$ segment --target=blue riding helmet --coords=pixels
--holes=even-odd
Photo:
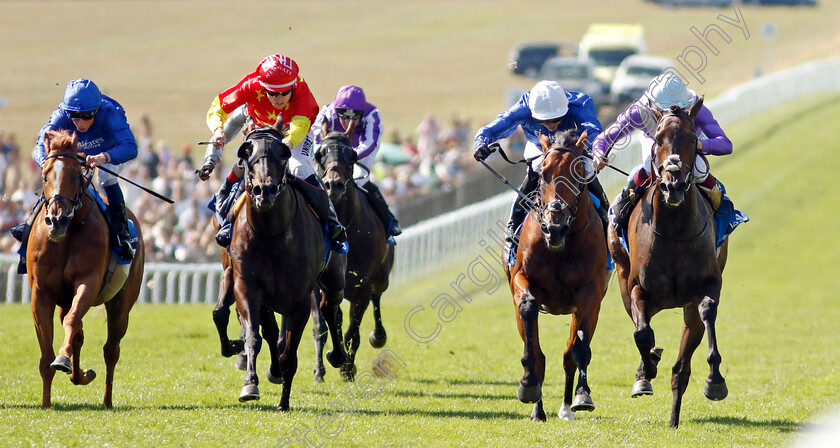
[[[65,90],[63,101],[61,108],[66,111],[81,112],[85,112],[94,110],[100,107],[102,100],[101,92],[94,82],[86,79],[81,78],[69,82]]]

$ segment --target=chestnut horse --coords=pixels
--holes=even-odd
[[[128,210],[128,215],[136,227],[138,240],[135,257],[130,264],[115,264],[111,277],[106,280],[112,256],[108,224],[96,201],[88,190],[89,180],[88,175],[77,154],[78,140],[66,131],[50,131],[44,137],[46,159],[42,167],[45,203],[34,222],[27,241],[27,269],[33,315],[41,353],[39,368],[43,383],[42,408],[51,407],[51,386],[56,370],[69,373],[72,384],[89,384],[97,376],[92,369],[80,369],[80,354],[84,339],[82,319],[90,308],[104,303],[107,315],[107,337],[103,350],[106,367],[104,407],[111,408],[114,371],[120,354],[120,342],[127,330],[129,313],[139,295],[144,270],[144,245],[137,218]],[[53,320],[56,305],[60,310],[60,320],[65,332],[65,338],[56,357],[53,347]]]
[[[655,347],[654,333],[649,324],[652,317],[661,310],[683,307],[684,324],[678,357],[672,371],[673,405],[670,420],[670,427],[678,427],[682,397],[686,389],[691,371],[691,357],[703,337],[704,331],[708,331],[710,373],[703,392],[711,400],[722,400],[728,393],[725,381],[720,372],[721,357],[717,346],[715,324],[727,251],[726,241],[716,254],[716,237],[713,222],[714,212],[709,202],[700,195],[693,181],[693,166],[697,152],[697,138],[694,120],[703,103],[702,97],[688,111],[673,106],[665,115],[657,114],[658,123],[652,157],[652,185],[641,199],[630,216],[627,234],[629,253],[624,249],[613,226],[609,226],[610,250],[616,262],[620,288],[625,308],[635,325],[634,337],[641,359],[632,393],[634,397],[654,393],[649,380],[655,378],[662,349]]]
[[[388,339],[382,323],[380,304],[381,295],[389,287],[389,275],[394,263],[394,246],[386,243],[387,237],[386,229],[363,193],[353,179],[353,170],[357,160],[357,155],[350,141],[343,133],[333,132],[325,135],[321,145],[315,156],[319,173],[337,213],[339,219],[347,229],[349,246],[345,279],[345,297],[350,303],[350,320],[348,329],[344,334],[344,342],[348,357],[341,369],[342,378],[353,382],[355,375],[355,356],[360,344],[359,330],[365,311],[373,303],[374,331],[369,334],[369,343],[376,348],[382,348]],[[316,358],[316,381],[323,380],[324,367],[321,355],[325,339],[315,332]],[[341,323],[341,310],[337,321]],[[316,330],[320,326],[316,318]]]
[[[521,360],[524,370],[517,395],[522,402],[535,403],[531,416],[533,421],[546,421],[541,388],[544,381],[545,359],[539,343],[538,316],[541,311],[555,315],[571,314],[570,334],[564,354],[565,384],[564,403],[558,414],[561,419],[573,420],[575,411],[593,411],[594,407],[587,379],[587,370],[591,357],[590,344],[596,327],[601,302],[606,292],[608,279],[606,242],[602,224],[586,186],[583,153],[587,132],[578,138],[574,130],[560,134],[553,146],[544,134],[539,138],[545,155],[541,165],[540,202],[545,210],[531,210],[523,223],[515,264],[505,267],[515,307],[518,330],[524,343],[524,353]],[[577,369],[579,374],[573,402],[574,373]]]
[[[282,142],[283,135],[282,120],[274,127],[260,127],[249,133],[236,155],[245,162],[245,192],[237,205],[228,261],[223,277],[219,303],[214,311],[214,317],[225,354],[226,330],[227,321],[217,319],[217,310],[226,304],[226,297],[232,291],[243,328],[246,365],[245,384],[239,397],[242,402],[259,399],[256,359],[261,347],[260,327],[269,344],[271,362],[267,375],[270,382],[284,385],[278,410],[288,411],[292,381],[297,369],[297,351],[309,314],[311,292],[317,281],[328,296],[324,312],[336,346],[334,367],[344,362],[345,354],[340,343],[341,337],[335,322],[336,313],[343,293],[345,260],[339,256],[324,269],[324,257],[328,244],[318,219],[298,191],[290,185],[293,178],[287,167],[291,152]],[[274,313],[283,314],[283,336],[274,318]],[[226,347],[234,352],[239,347]]]

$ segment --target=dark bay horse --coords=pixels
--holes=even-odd
[[[344,380],[353,381],[355,376],[355,356],[360,344],[359,330],[364,314],[372,302],[375,328],[368,338],[373,347],[380,348],[385,345],[387,337],[381,318],[380,299],[389,284],[389,275],[394,263],[394,246],[386,243],[387,233],[381,221],[353,178],[353,169],[357,161],[357,155],[350,141],[343,133],[333,132],[325,135],[321,145],[315,156],[319,172],[340,220],[347,230],[349,243],[345,281],[345,297],[350,303],[350,320],[348,329],[344,334],[344,342],[348,355],[347,360],[341,369]],[[323,362],[320,355],[326,338],[315,334],[316,352],[316,381],[323,380]],[[342,314],[339,310],[339,324]]]
[[[682,397],[686,389],[691,371],[691,357],[703,337],[704,331],[708,332],[710,374],[706,380],[704,394],[711,400],[722,400],[728,393],[725,381],[720,372],[721,357],[717,346],[715,324],[727,251],[727,242],[717,252],[712,207],[699,193],[692,179],[697,141],[694,119],[702,106],[702,97],[688,111],[675,107],[663,115],[659,114],[651,167],[652,185],[641,199],[630,216],[627,233],[629,253],[624,249],[613,226],[609,226],[610,250],[616,262],[620,288],[626,310],[635,324],[634,338],[642,358],[632,393],[634,397],[654,393],[649,380],[656,377],[662,348],[655,348],[654,333],[649,324],[652,317],[661,310],[683,307],[684,324],[679,353],[672,372],[673,405],[670,420],[670,427],[678,427]]]
[[[138,244],[135,257],[130,264],[116,264],[110,279],[106,280],[112,255],[111,250],[108,224],[96,201],[87,190],[88,181],[85,170],[77,154],[78,143],[75,134],[71,135],[66,131],[50,131],[44,137],[46,159],[42,167],[45,203],[35,220],[27,242],[27,267],[33,315],[41,353],[39,368],[43,383],[42,408],[51,407],[51,385],[56,370],[69,373],[72,384],[89,384],[97,376],[92,369],[84,370],[80,368],[80,354],[84,339],[82,319],[90,308],[104,303],[107,315],[107,338],[103,350],[106,367],[105,393],[103,403],[104,408],[112,408],[112,388],[115,367],[120,355],[120,342],[127,330],[129,313],[137,299],[141,287],[144,265],[144,244],[137,219],[129,210],[128,215],[137,229]],[[65,332],[65,338],[56,357],[53,347],[53,320],[56,305],[60,310],[60,319]]]
[[[335,321],[337,310],[343,294],[345,259],[338,257],[336,263],[329,262],[324,270],[323,261],[327,244],[320,223],[299,192],[291,186],[292,178],[287,166],[291,152],[282,142],[283,135],[282,120],[274,127],[262,127],[250,132],[237,154],[246,164],[246,191],[237,205],[228,261],[223,278],[219,307],[224,306],[230,290],[234,296],[245,337],[246,373],[244,386],[239,397],[242,402],[259,399],[256,359],[262,344],[260,328],[269,345],[271,363],[267,374],[269,381],[283,385],[279,410],[288,411],[292,381],[297,369],[297,350],[309,316],[311,291],[317,282],[326,296],[324,313],[335,345],[333,366],[341,365],[346,357],[340,343],[341,337]],[[214,319],[225,351],[227,322],[218,320],[214,309]],[[283,336],[274,318],[274,312],[284,315]]]
[[[524,370],[517,395],[522,402],[535,403],[531,416],[533,421],[546,421],[541,388],[544,381],[545,358],[539,344],[538,316],[541,311],[554,315],[571,314],[570,334],[564,354],[565,384],[564,403],[558,414],[561,419],[572,420],[576,411],[594,411],[587,379],[587,370],[591,357],[590,344],[596,327],[601,303],[607,288],[607,250],[602,224],[587,188],[582,154],[585,147],[586,132],[578,138],[574,130],[561,133],[553,146],[544,134],[540,139],[545,156],[541,164],[540,199],[543,210],[531,210],[523,223],[515,264],[505,267],[515,307],[518,330],[524,343],[524,353],[521,360]],[[577,389],[573,389],[575,370],[579,372]]]

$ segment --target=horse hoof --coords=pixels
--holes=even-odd
[[[575,398],[571,407],[571,411],[574,412],[587,411],[587,412],[595,410],[594,402],[588,394],[577,394]]]
[[[356,366],[353,364],[344,364],[340,370],[344,381],[351,382],[355,381],[355,376],[357,372]]]
[[[346,359],[346,355],[342,352],[334,351],[327,351],[326,358],[332,367],[337,368],[341,367],[344,363]]]
[[[725,399],[728,395],[728,389],[724,380],[718,383],[711,383],[709,379],[707,379],[704,388],[704,394],[708,399],[712,400],[717,401]]]
[[[526,403],[535,403],[539,401],[542,396],[541,389],[540,385],[529,386],[525,386],[521,384],[520,385],[517,391],[517,397],[521,402]]]
[[[634,383],[631,395],[634,398],[644,395],[653,395],[653,389],[651,384],[648,380],[644,379],[640,379]]]
[[[269,367],[266,374],[268,381],[274,384],[278,384],[282,385],[284,381],[282,376],[273,376],[271,367]]]
[[[85,371],[85,376],[87,380],[84,384],[88,384],[92,382],[97,376],[96,372],[92,369],[87,369],[89,370]]]
[[[55,359],[50,366],[53,370],[60,371],[66,373],[72,373],[72,364],[70,358],[62,355],[58,355]]]
[[[372,331],[369,335],[369,341],[371,346],[375,348],[382,348],[386,343],[387,339],[387,335],[384,329],[378,334],[376,330]]]
[[[255,385],[247,385],[243,387],[243,388],[240,394],[239,399],[240,402],[244,402],[256,400],[259,400],[260,397],[258,387]]]
[[[245,371],[247,366],[247,356],[243,353],[239,353],[236,358],[235,361],[235,367],[239,370]]]
[[[575,413],[572,407],[564,403],[558,413],[558,417],[562,420],[569,421],[575,421]]]
[[[227,344],[222,346],[221,353],[223,357],[230,357],[242,353],[244,350],[244,341],[240,340],[232,340]]]

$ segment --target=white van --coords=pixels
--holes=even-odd
[[[580,42],[579,51],[579,58],[592,60],[595,66],[595,76],[604,87],[607,92],[621,62],[628,56],[646,53],[646,45],[643,26],[639,24],[615,24],[597,23],[590,26]]]

